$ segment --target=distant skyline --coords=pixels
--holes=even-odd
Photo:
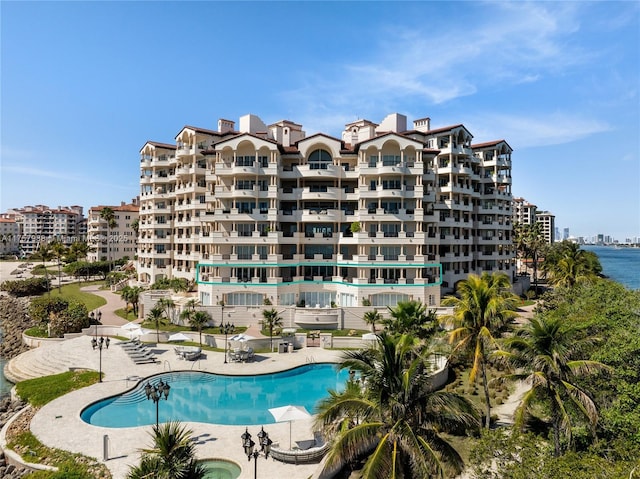
[[[33,204],[94,206],[119,204],[139,195],[139,151],[147,140],[171,143],[184,124],[216,130],[219,117],[234,120],[250,112],[268,124],[285,119],[301,124],[308,135],[320,132],[339,137],[345,124],[361,117],[377,123],[393,111],[407,115],[408,121],[429,116],[433,128],[462,123],[473,133],[475,143],[504,138],[513,148],[513,194],[555,214],[558,228],[569,228],[572,236],[610,235],[618,240],[640,236],[640,3],[636,2],[54,2],[0,2],[1,31],[0,178],[0,211]]]

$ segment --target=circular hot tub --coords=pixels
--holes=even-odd
[[[204,460],[198,461],[207,468],[207,473],[205,474],[204,479],[237,479],[241,473],[241,469],[239,465],[232,461],[221,459],[206,459]]]

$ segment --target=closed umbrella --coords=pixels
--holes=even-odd
[[[289,422],[290,426],[290,445],[289,449],[291,449],[291,422],[295,420],[305,419],[311,417],[311,415],[304,406],[288,405],[283,407],[272,408],[268,409],[270,413],[274,418],[276,422]]]

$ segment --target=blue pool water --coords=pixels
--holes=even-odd
[[[288,405],[302,405],[313,415],[317,403],[323,398],[328,396],[328,389],[343,390],[348,376],[348,370],[337,372],[335,364],[318,363],[272,374],[249,376],[231,376],[197,372],[180,372],[161,374],[150,379],[153,385],[161,379],[171,385],[169,399],[159,401],[159,421],[199,422],[228,425],[261,425],[275,422],[268,409]],[[155,424],[156,406],[151,400],[147,400],[143,389],[148,381],[144,380],[131,390],[121,395],[105,399],[88,406],[80,415],[83,420],[92,425],[117,428]]]

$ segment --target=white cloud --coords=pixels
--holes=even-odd
[[[474,133],[475,138],[479,141],[488,141],[503,138],[515,149],[565,144],[586,138],[594,134],[610,131],[611,127],[607,124],[598,120],[577,115],[560,112],[553,112],[543,116],[524,116],[504,114],[487,114],[472,118],[466,124]],[[486,126],[490,124],[490,130]]]
[[[297,106],[306,105],[310,112],[345,110],[365,114],[381,111],[386,103],[395,111],[400,103],[441,104],[459,98],[475,94],[484,89],[498,85],[533,83],[544,77],[555,75],[592,60],[597,54],[571,42],[571,35],[579,30],[580,5],[576,3],[537,3],[505,2],[479,4],[475,21],[446,22],[446,28],[440,30],[408,25],[389,25],[379,30],[378,43],[372,43],[371,51],[355,57],[365,59],[342,65],[334,65],[333,69],[339,73],[328,78],[303,72],[304,85],[291,96],[282,96]],[[317,104],[319,97],[325,102],[321,105]]]
[[[25,176],[35,176],[74,181],[80,181],[83,179],[79,176],[74,174],[70,174],[63,171],[55,171],[42,169],[33,167],[17,166],[7,165],[9,166],[2,166],[2,170],[7,172],[16,173]]]

